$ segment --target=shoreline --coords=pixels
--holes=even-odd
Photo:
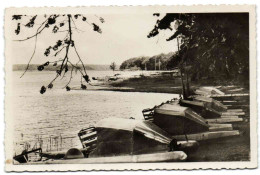
[[[131,92],[136,92],[157,93],[180,94],[182,94],[182,86],[180,77],[165,76],[161,75],[155,76],[149,76],[131,77],[124,79],[120,79],[113,81],[101,81],[97,84],[92,84],[88,86],[88,90],[99,90],[108,91]],[[206,83],[202,80],[198,82],[190,82],[190,89],[192,93],[197,89],[202,86],[206,86],[219,87],[225,93],[249,93],[249,89],[242,84],[242,83],[225,80],[219,81],[221,80],[211,81],[210,83]]]

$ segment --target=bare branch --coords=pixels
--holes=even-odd
[[[53,56],[57,56],[66,46],[63,46],[60,50],[56,52]]]
[[[59,74],[57,72],[56,77],[48,84],[51,84],[58,78]]]
[[[85,31],[78,29],[74,20],[73,19],[72,17],[71,19],[74,25],[75,26],[70,28],[75,28],[77,32],[81,31],[79,32],[85,32]]]
[[[86,71],[84,64],[77,51],[75,43],[74,44],[74,48],[77,55],[79,59],[82,64],[85,74],[87,74]]]
[[[72,67],[69,81],[68,82],[63,88],[66,88],[70,83],[72,79],[72,76],[74,67]]]
[[[63,30],[61,31],[56,31],[59,32],[68,32],[68,30]]]
[[[69,32],[68,31],[69,35],[69,44],[67,44],[66,49],[66,54],[62,62],[60,69],[60,73],[63,71],[64,67],[65,66],[63,66],[66,59],[67,59],[67,63],[68,61],[68,54],[70,45],[72,41],[72,37],[71,24],[71,15],[66,15],[68,16],[69,30],[68,28]]]
[[[36,49],[37,45],[36,47],[37,43],[37,40],[38,34],[37,34],[40,29],[45,23],[47,20],[46,21],[45,20],[37,30],[36,32],[35,43],[33,52],[30,59],[29,58],[29,62],[28,62],[25,70],[21,76],[19,77],[22,78],[27,71],[29,67],[31,61],[35,54]],[[43,30],[45,28],[44,26]]]
[[[84,75],[79,67],[75,66],[74,64],[69,61],[67,62],[70,63],[71,66],[77,68],[75,69],[79,70],[83,77]]]
[[[47,18],[39,27],[34,35],[31,36],[24,39],[18,40],[13,40],[16,41],[25,41],[30,39],[34,37],[37,37],[46,27],[45,25],[40,31],[40,29],[48,20]]]

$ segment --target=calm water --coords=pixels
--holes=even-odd
[[[69,75],[60,80],[60,78],[57,79],[52,90],[47,89],[46,93],[42,95],[39,91],[42,85],[47,86],[51,80],[55,77],[55,72],[28,72],[23,78],[19,78],[22,72],[13,72],[13,87],[12,91],[14,96],[13,107],[14,112],[13,117],[15,121],[14,124],[15,131],[14,132],[15,143],[17,149],[22,141],[29,141],[32,147],[34,142],[37,138],[43,139],[44,149],[50,149],[51,144],[53,150],[65,150],[71,147],[81,147],[77,134],[80,129],[96,124],[99,120],[111,117],[128,118],[132,117],[142,119],[142,110],[145,108],[150,108],[179,95],[175,95],[158,93],[129,93],[121,92],[99,91],[85,91],[81,90],[68,92],[63,88],[69,80]],[[113,75],[113,71],[88,71],[90,76],[98,76]],[[75,75],[70,85],[72,87],[80,85],[80,75]],[[132,73],[121,73],[125,75]],[[54,140],[55,137],[59,137]]]

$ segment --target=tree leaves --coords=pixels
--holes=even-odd
[[[46,62],[46,64],[45,62],[43,66],[48,66],[49,65],[49,61]]]
[[[83,84],[81,84],[81,89],[86,90],[87,88],[87,86]]]
[[[193,66],[194,73],[201,72],[206,75],[214,75],[217,71],[220,75],[224,74],[228,77],[232,75],[236,76],[243,68],[247,73],[248,69],[248,62],[249,56],[248,52],[249,44],[249,29],[248,14],[238,13],[222,13],[218,14],[206,13],[190,13],[186,14],[166,14],[161,20],[157,20],[156,24],[147,37],[153,37],[159,34],[160,30],[170,29],[173,22],[177,25],[174,27],[176,31],[166,40],[170,41],[179,36],[180,51],[179,53],[181,61],[180,64],[184,62]],[[243,57],[241,60],[241,53],[243,53]],[[174,62],[170,63],[174,65]],[[246,65],[245,67],[240,65]]]
[[[87,83],[90,82],[89,76],[87,74],[83,76],[84,79]]]
[[[52,89],[53,88],[53,84],[51,82],[48,86],[49,89]]]
[[[77,19],[79,19],[77,18],[81,15],[80,14],[77,14],[73,16],[75,17],[73,18]]]
[[[53,28],[52,32],[54,33],[58,33],[57,32],[59,29],[60,28],[55,25]]]
[[[16,28],[15,33],[17,36],[20,32],[20,23],[17,24],[17,30]]]
[[[35,16],[33,16],[30,20],[25,26],[25,27],[32,28],[34,26],[34,22],[37,16],[36,14]]]
[[[40,90],[40,93],[43,94],[46,92],[46,87],[44,86],[42,86]]]
[[[61,75],[61,71],[60,70],[56,70],[56,73],[59,75]]]
[[[102,32],[99,26],[94,23],[92,23],[93,27],[93,30],[101,34]]]
[[[68,86],[66,86],[66,90],[69,91],[72,89]]]
[[[48,57],[50,53],[50,49],[53,47],[49,46],[45,51],[44,54],[47,58]]]
[[[101,16],[99,19],[101,23],[104,23],[105,21]]]
[[[44,66],[42,65],[41,65],[37,67],[38,71],[40,71],[44,70]]]
[[[68,72],[68,66],[66,64],[65,66],[64,70],[65,68],[65,73]]]
[[[48,20],[48,24],[51,25],[56,23],[56,15],[52,16],[54,17],[49,17]]]
[[[47,61],[47,62],[42,65],[41,65],[37,67],[38,71],[40,71],[44,70],[44,67],[49,65],[49,61]]]
[[[12,18],[12,20],[20,20],[23,15],[13,15]]]
[[[57,51],[58,50],[61,45],[62,47],[63,42],[60,40],[59,39],[53,47],[49,46],[51,47],[47,48],[49,51],[50,53],[50,49],[53,49],[53,51]],[[58,56],[57,55],[59,51],[57,52],[56,52],[54,56]],[[47,54],[48,53],[47,56],[48,56],[49,53],[48,52],[47,50]]]
[[[172,36],[165,40],[168,41],[175,39],[180,33],[181,35],[181,32],[180,31],[176,31]]]

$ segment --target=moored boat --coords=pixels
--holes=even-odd
[[[155,109],[154,112],[153,122],[158,126],[168,133],[172,135],[186,134],[202,132],[207,131],[209,131],[209,126],[204,118],[202,117],[191,109],[190,108],[181,106],[177,104],[164,104]]]
[[[100,121],[96,126],[97,136],[97,140],[96,147],[91,153],[90,151],[89,157],[102,157],[113,156],[145,154],[160,152],[166,152],[170,150],[176,151],[177,150],[184,150],[193,149],[199,146],[197,142],[192,140],[187,142],[179,142],[166,132],[151,122],[150,121],[129,119],[117,118],[108,118]]]

